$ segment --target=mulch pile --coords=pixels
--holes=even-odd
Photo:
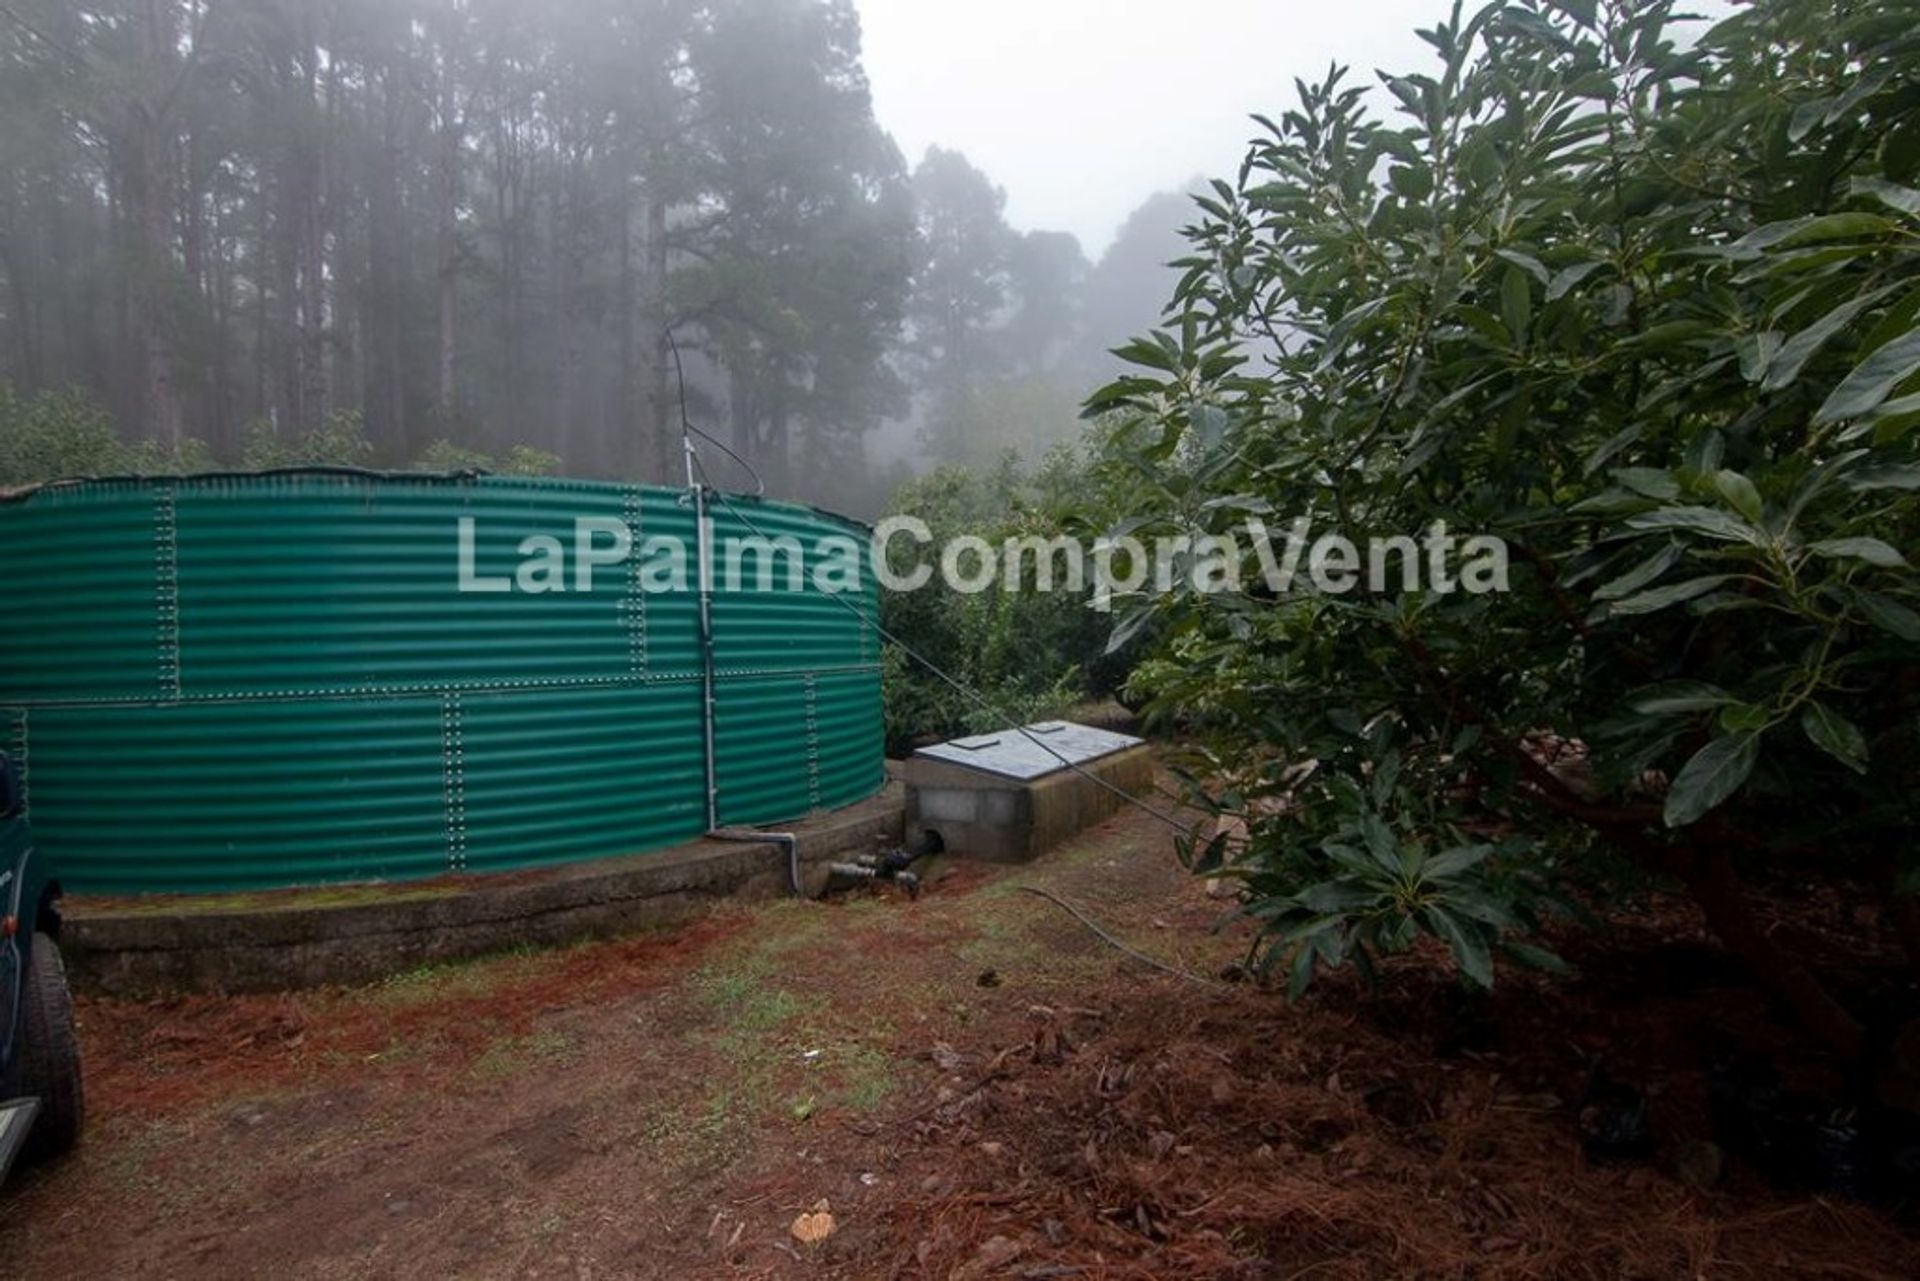
[[[948,1071],[938,1092],[891,1130],[893,1195],[863,1209],[865,1223],[813,1252],[808,1272],[914,1278],[1593,1277],[1801,1276],[1920,1277],[1920,1245],[1888,1212],[1829,1196],[1776,1191],[1754,1170],[1709,1146],[1706,1068],[1713,1053],[1765,1051],[1804,1081],[1819,1080],[1823,1065],[1786,1041],[1778,1021],[1679,908],[1573,945],[1583,976],[1569,982],[1506,974],[1493,997],[1471,998],[1419,964],[1396,965],[1380,994],[1336,978],[1291,1008],[1278,994],[1243,985],[1212,995],[1158,976],[1115,984],[1079,1009],[1030,1009],[1031,1039],[999,1046],[931,1048]],[[1600,1078],[1626,1083],[1647,1100],[1656,1146],[1643,1160],[1596,1162],[1582,1148],[1583,1110]]]

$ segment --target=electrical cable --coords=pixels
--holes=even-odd
[[[1014,722],[1014,730],[1057,760],[1068,769],[1187,836],[1198,836],[1197,828],[1161,810],[1069,758],[1049,744],[992,701],[988,696],[948,673],[846,599],[841,592],[824,593],[932,674],[999,720]],[[764,539],[768,536],[733,504],[723,491],[713,490],[713,496],[754,534]]]
[[[675,364],[679,411],[683,435],[696,436],[714,445],[730,458],[752,478],[755,486],[755,497],[763,497],[767,491],[764,479],[748,461],[722,441],[695,425],[691,420],[688,406],[686,380],[680,351],[671,326],[667,326],[663,331]],[[704,478],[706,474],[695,450],[693,456]],[[709,479],[709,488],[719,492]]]
[[[957,692],[999,720],[1013,723],[1014,730],[1061,763],[1064,767],[1184,835],[1197,838],[1197,828],[1161,810],[1065,756],[992,701],[988,696],[948,673],[836,591],[824,594]],[[671,325],[663,330],[675,363],[683,441],[693,435],[716,446],[753,477],[756,485],[755,498],[765,497],[765,480],[744,458],[718,439],[693,424],[688,409],[684,368]],[[706,489],[756,536],[767,540],[767,534],[731,502],[727,493],[713,483],[696,449],[686,442],[686,450]]]
[[[1049,901],[1065,911],[1105,943],[1126,955],[1153,968],[1204,987],[1217,987],[1215,981],[1170,963],[1158,959],[1132,946],[1110,932],[1077,906],[1049,890],[1033,885],[1019,885],[1016,889]]]

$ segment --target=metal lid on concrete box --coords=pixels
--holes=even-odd
[[[1142,743],[1140,738],[1074,723],[1051,721],[975,736],[953,740],[917,750],[915,756],[956,764],[1009,778],[1028,780],[1105,757]]]

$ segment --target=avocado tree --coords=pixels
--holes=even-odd
[[[1149,482],[1129,529],[1225,534],[1249,514],[1311,521],[1355,539],[1447,529],[1505,539],[1507,591],[1269,588],[1248,561],[1242,590],[1200,591],[1190,582],[1137,598],[1120,634],[1150,618],[1169,640],[1142,675],[1163,708],[1203,709],[1216,808],[1241,819],[1187,852],[1197,868],[1244,877],[1267,957],[1303,989],[1320,966],[1359,965],[1437,935],[1469,984],[1491,984],[1495,957],[1556,964],[1528,939],[1562,883],[1622,857],[1689,890],[1713,928],[1807,1027],[1847,1054],[1865,1047],[1860,1016],[1755,923],[1747,887],[1781,873],[1866,888],[1920,958],[1914,850],[1920,687],[1920,585],[1907,558],[1920,525],[1913,429],[1920,419],[1920,13],[1904,0],[1762,0],[1709,29],[1679,23],[1669,0],[1508,0],[1420,33],[1437,56],[1427,73],[1386,75],[1372,94],[1337,67],[1251,142],[1236,180],[1215,182],[1200,206],[1165,327],[1120,349],[1134,370],[1094,395],[1089,412],[1132,414],[1119,456]]]

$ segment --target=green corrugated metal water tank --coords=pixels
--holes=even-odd
[[[23,764],[35,838],[73,891],[208,891],[500,871],[629,853],[691,839],[707,826],[694,516],[683,491],[563,479],[307,472],[64,483],[0,502],[0,738]],[[751,550],[734,591],[720,575],[713,598],[716,769],[721,822],[732,826],[774,823],[869,797],[885,783],[875,594],[861,526],[803,507],[733,497],[711,509],[715,540],[792,537],[806,555],[799,591],[778,554],[764,583]],[[532,547],[566,554],[564,591],[460,591],[461,518],[471,518],[473,578],[511,577]],[[597,553],[628,532],[633,552],[577,591],[575,545],[585,518]],[[850,611],[819,588],[818,567],[853,538],[861,549]],[[685,547],[686,584],[672,591],[672,559],[659,537]]]

